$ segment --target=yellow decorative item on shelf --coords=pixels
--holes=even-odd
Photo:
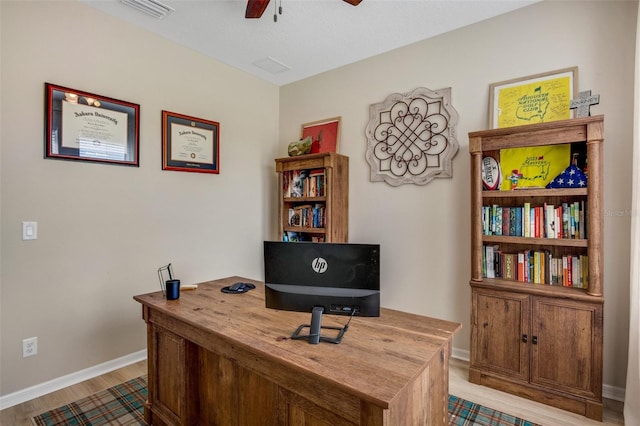
[[[290,143],[288,147],[288,152],[289,156],[296,156],[310,153],[313,140],[312,136],[307,136],[306,138]]]
[[[548,184],[559,174],[568,167],[570,162],[571,148],[569,144],[559,144],[561,145],[542,146],[502,149],[500,152],[500,164],[502,175],[506,177],[501,183],[500,190],[522,189],[531,188],[544,188]],[[517,179],[510,179],[511,176],[517,176]]]

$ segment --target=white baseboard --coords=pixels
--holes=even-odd
[[[7,395],[0,396],[0,410],[28,401],[58,390],[124,367],[145,359],[147,356],[147,350],[145,349],[92,367],[57,378]]]
[[[602,392],[603,392],[603,397],[612,400],[624,402],[625,396],[625,389],[604,384]],[[454,358],[468,362],[469,362],[470,358],[470,353],[468,350],[464,350],[453,348],[452,351],[452,358]]]
[[[454,358],[468,362],[470,361],[470,352],[467,350],[463,350],[455,348],[453,348],[451,357]]]
[[[603,397],[612,400],[623,402],[625,401],[625,388],[616,387],[609,385],[604,384],[603,387]]]

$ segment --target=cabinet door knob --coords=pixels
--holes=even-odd
[[[533,344],[537,344],[538,343],[538,339],[537,336],[532,336],[532,342]]]
[[[523,343],[527,343],[528,338],[526,334],[523,334],[522,337],[522,341]]]

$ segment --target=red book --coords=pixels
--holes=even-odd
[[[517,280],[520,281],[525,281],[525,271],[524,273],[525,265],[525,257],[524,252],[519,252],[517,256],[518,260],[517,269]]]
[[[502,235],[507,236],[511,235],[510,232],[510,208],[508,207],[503,207],[502,228]]]

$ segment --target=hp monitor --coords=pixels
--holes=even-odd
[[[372,316],[379,316],[380,308],[380,246],[375,244],[292,242],[264,241],[265,297],[266,308],[305,312],[312,312],[311,328],[309,338],[311,343],[317,343],[316,339],[337,342],[332,339],[323,339],[319,332],[314,336],[315,328],[320,328],[321,314]],[[344,328],[339,336],[345,332]]]

